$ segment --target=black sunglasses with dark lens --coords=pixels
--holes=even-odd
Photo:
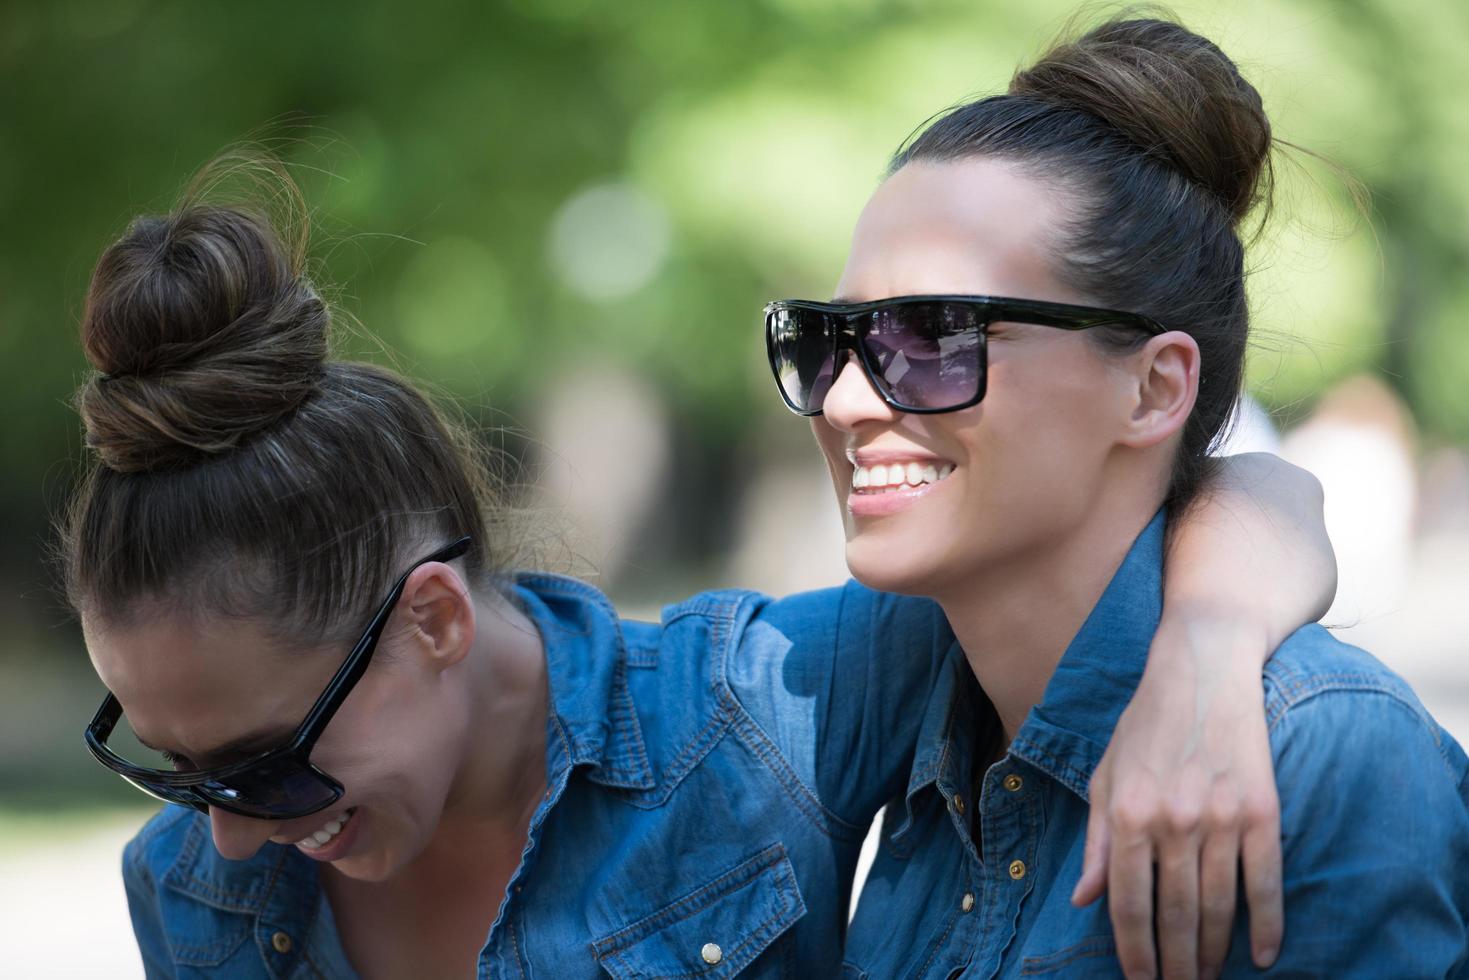
[[[852,352],[873,388],[887,405],[904,413],[933,414],[968,408],[980,402],[986,391],[988,326],[996,322],[1012,322],[1075,330],[1103,327],[1136,328],[1155,335],[1167,332],[1161,324],[1141,314],[1068,304],[987,296],[928,295],[899,297],[857,304],[789,300],[769,303],[764,312],[768,358],[782,396],[790,410],[801,416],[822,415],[824,400],[846,359],[846,352]]]
[[[310,753],[325,728],[365,672],[410,574],[424,563],[456,559],[468,551],[472,538],[466,536],[414,563],[396,582],[361,636],[288,743],[243,761],[209,770],[180,771],[150,768],[133,764],[110,750],[106,744],[123,713],[117,698],[109,692],[85,732],[86,745],[98,761],[146,793],[165,802],[189,806],[205,812],[212,807],[254,818],[281,820],[310,815],[334,804],[345,793],[341,783],[309,762]]]

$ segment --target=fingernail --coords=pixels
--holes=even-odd
[[[1254,957],[1256,965],[1262,968],[1268,967],[1272,965],[1276,958],[1278,950],[1272,947],[1263,947],[1255,951]]]

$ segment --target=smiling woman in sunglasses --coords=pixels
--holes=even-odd
[[[1248,323],[1239,224],[1263,197],[1273,139],[1259,96],[1216,45],[1166,20],[1115,20],[1056,47],[1014,78],[1008,93],[957,107],[930,125],[899,155],[859,219],[835,303],[777,302],[766,310],[767,349],[784,401],[811,420],[844,513],[850,571],[872,588],[937,599],[962,646],[932,689],[906,789],[890,803],[881,847],[850,928],[848,973],[868,977],[1115,976],[1253,974],[1251,957],[1289,976],[1446,977],[1469,967],[1469,758],[1426,712],[1407,685],[1377,661],[1313,625],[1290,635],[1265,666],[1263,682],[1226,710],[1266,715],[1282,813],[1279,839],[1237,834],[1230,799],[1207,779],[1160,808],[1152,795],[1112,794],[1099,812],[1096,764],[1137,687],[1162,610],[1165,546],[1212,465],[1207,455],[1239,396]],[[1284,945],[1248,936],[1242,913],[1230,927],[1241,856],[1250,894],[1263,846],[1283,846]],[[1112,819],[1110,908],[1070,888],[1082,870],[1088,824]],[[1200,924],[1156,955],[1142,925],[1154,916],[1151,870],[1158,863],[1158,920]],[[1201,684],[1204,703],[1241,694]],[[1200,817],[1223,806],[1227,817],[1209,833]],[[1229,755],[1229,745],[1209,740],[1200,748]]]
[[[852,878],[864,832],[882,803],[907,785],[927,694],[954,649],[954,637],[936,604],[850,586],[776,601],[746,591],[704,594],[668,608],[660,624],[623,623],[593,587],[565,578],[516,572],[513,521],[461,432],[398,374],[328,355],[329,309],[303,274],[304,241],[284,242],[254,210],[189,197],[168,215],[140,218],[99,259],[83,311],[82,344],[96,371],[76,396],[93,462],[63,529],[65,573],[92,660],[109,692],[84,735],[98,761],[169,804],[127,847],[123,871],[139,945],[150,976],[654,976],[832,976],[839,968]],[[1173,637],[1163,663],[1258,664],[1265,637],[1295,626],[1330,598],[1318,502],[1289,492],[1279,506],[1244,523],[1265,564],[1301,570],[1250,615],[1261,636],[1217,647]],[[1158,675],[1159,701],[1139,712],[1135,735],[1119,738],[1118,772],[1165,780],[1190,769],[1150,750],[1203,733],[1250,740],[1251,722],[1177,714],[1165,705],[1198,702],[1202,680],[1177,670]],[[1177,576],[1181,628],[1206,623],[1191,611],[1237,563],[1187,564]],[[1253,768],[1222,765],[1219,785],[1251,789]]]

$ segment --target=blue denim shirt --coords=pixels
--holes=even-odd
[[[977,800],[972,798],[975,768],[992,756],[977,734],[997,724],[961,655],[943,669],[927,706],[907,791],[889,806],[877,855],[851,926],[845,967],[847,977],[916,978],[1049,976],[1120,977],[1106,901],[1078,910],[1069,895],[1080,875],[1088,814],[1087,787],[1119,716],[1135,691],[1160,616],[1164,521],[1160,514],[1144,530],[1065,654],[1047,688],[999,762],[982,769]],[[1469,909],[1469,762],[1458,744],[1434,722],[1405,683],[1368,654],[1311,625],[1290,636],[1264,668],[1265,707],[1282,809],[1285,935],[1273,976],[1403,978],[1465,975]],[[1241,898],[1224,976],[1252,975],[1246,910]],[[970,820],[978,821],[983,854],[974,845]]]
[[[955,642],[936,604],[874,593],[856,585],[774,601],[746,591],[703,594],[665,610],[661,624],[621,622],[602,595],[583,582],[533,575],[519,581],[518,594],[545,641],[551,702],[547,739],[548,794],[532,817],[527,845],[478,958],[480,978],[835,976],[839,972],[851,882],[863,834],[883,801],[901,791],[911,766],[921,704]],[[123,872],[137,939],[150,977],[352,977],[314,863],[291,847],[268,843],[251,860],[227,862],[214,849],[204,815],[169,806],[126,847]],[[495,719],[486,718],[485,736],[494,737]]]

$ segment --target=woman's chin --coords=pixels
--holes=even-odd
[[[846,546],[846,560],[849,572],[858,582],[874,590],[907,595],[924,596],[933,595],[933,581],[939,570],[933,562],[913,548],[895,547],[890,543],[880,540],[878,535],[861,534],[850,539]]]

